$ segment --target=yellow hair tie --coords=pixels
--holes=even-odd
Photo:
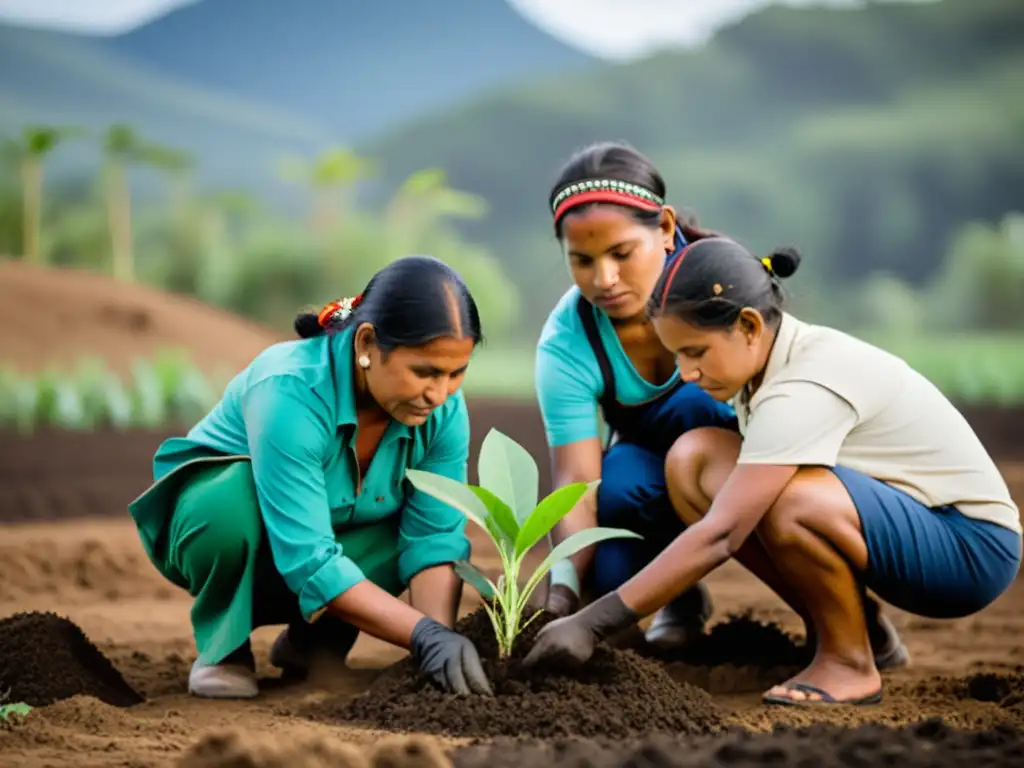
[[[772,265],[772,261],[771,257],[762,257],[761,262],[765,267],[769,273],[774,274],[774,271]]]

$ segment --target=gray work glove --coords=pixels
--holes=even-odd
[[[524,660],[524,666],[530,667],[542,662],[564,664],[577,668],[588,661],[594,652],[596,643],[626,628],[638,620],[638,616],[623,603],[617,592],[612,591],[576,613],[553,621],[540,631],[530,652]]]
[[[445,691],[462,695],[477,694],[494,695],[484,671],[477,651],[470,640],[433,619],[425,616],[416,623],[411,638],[411,655],[421,672],[439,685]]]

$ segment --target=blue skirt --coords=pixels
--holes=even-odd
[[[939,619],[964,617],[980,611],[1002,594],[1015,581],[1021,562],[1021,535],[999,525],[965,516],[952,506],[929,508],[909,495],[881,481],[845,467],[835,467],[832,471],[844,485],[858,512],[868,552],[868,569],[861,577],[862,583],[886,602],[915,615]]]

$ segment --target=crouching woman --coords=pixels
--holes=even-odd
[[[575,615],[545,626],[528,662],[559,657],[578,662],[590,656],[594,640],[651,613],[734,556],[802,615],[817,652],[808,668],[765,694],[765,702],[784,705],[871,704],[882,700],[882,686],[869,635],[866,589],[911,614],[934,618],[960,618],[981,611],[1013,583],[1021,563],[1020,515],[996,466],[964,418],[932,384],[897,357],[836,330],[804,323],[782,309],[781,279],[794,273],[800,256],[787,250],[761,260],[728,239],[705,239],[691,245],[657,285],[649,307],[661,342],[676,355],[681,375],[720,400],[734,400],[741,433],[707,427],[687,433],[674,444],[665,463],[670,499],[688,528],[647,567],[617,590]]]
[[[404,474],[409,466],[465,481],[468,456],[468,417],[460,386],[481,331],[477,307],[460,276],[436,258],[413,256],[394,261],[375,275],[360,296],[329,305],[318,315],[301,315],[295,322],[300,339],[270,346],[229,384],[220,403],[185,436],[166,440],[154,458],[155,483],[129,506],[145,549],[160,573],[195,597],[191,615],[198,656],[189,678],[189,692],[201,697],[248,698],[258,694],[249,634],[258,626],[285,624],[270,653],[270,663],[295,674],[307,672],[312,652],[323,649],[345,658],[361,631],[409,650],[422,672],[447,691],[489,693],[490,689],[472,643],[452,630],[462,588],[451,564],[470,555],[463,514],[411,488]],[[408,586],[410,603],[397,598]]]

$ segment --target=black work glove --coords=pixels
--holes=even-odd
[[[411,638],[411,656],[423,674],[429,677],[446,691],[462,695],[477,694],[494,695],[484,671],[476,649],[470,640],[433,619],[425,616],[416,623]]]
[[[626,628],[638,620],[638,616],[624,604],[617,592],[613,591],[574,614],[551,622],[540,631],[530,652],[524,660],[524,666],[530,667],[542,662],[558,663],[578,667],[588,661],[593,654],[597,642]]]

